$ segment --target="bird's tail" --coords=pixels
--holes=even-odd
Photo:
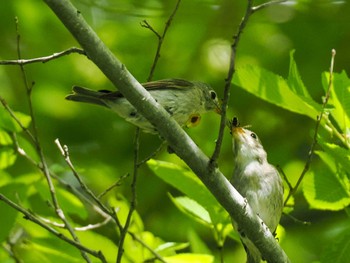
[[[74,94],[70,94],[66,96],[67,101],[68,100],[82,102],[94,104],[102,106],[109,107],[108,106],[101,97],[101,96],[106,93],[103,92],[91,90],[83,87],[77,86],[73,86],[72,90]]]

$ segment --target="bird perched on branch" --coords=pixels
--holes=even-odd
[[[149,82],[142,84],[144,88],[148,90],[152,97],[178,122],[180,126],[187,126],[189,127],[199,125],[201,114],[210,111],[215,111],[220,114],[220,107],[216,92],[207,84],[200,82],[193,82],[180,79],[167,79]],[[119,91],[109,91],[105,90],[95,91],[74,85],[73,90],[73,94],[66,96],[67,100],[90,103],[107,107],[129,122],[139,127],[145,132],[154,134],[157,133],[156,128],[138,112]]]
[[[283,185],[281,177],[275,167],[268,163],[267,159],[267,155],[257,135],[253,132],[240,126],[238,120],[235,116],[230,124],[230,128],[232,136],[234,160],[235,166],[233,176],[231,180],[232,184],[237,190],[247,201],[254,212],[258,215],[273,234],[274,234],[279,223],[283,207]],[[261,255],[259,251],[255,246],[244,234],[239,228],[235,222],[233,222],[240,235],[247,254],[247,263],[259,263],[261,260]]]

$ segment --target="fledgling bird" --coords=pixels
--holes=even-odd
[[[186,126],[190,127],[195,126],[200,122],[201,114],[210,111],[215,111],[220,114],[220,105],[215,91],[207,84],[200,82],[193,82],[180,79],[165,79],[163,80],[153,81],[142,84],[149,92],[154,99],[178,122],[181,127]],[[137,111],[119,91],[106,91],[108,90],[95,91],[74,85],[73,90],[73,94],[66,96],[67,100],[90,103],[107,107],[129,122],[141,128],[145,132],[155,134],[158,132],[153,125]]]
[[[274,234],[281,217],[283,206],[283,185],[282,180],[276,168],[267,162],[267,155],[257,135],[253,132],[240,126],[238,120],[235,116],[230,126],[233,144],[232,146],[235,166],[231,182],[237,190],[247,201],[252,209],[263,221],[270,231]],[[261,262],[261,255],[259,251],[251,241],[237,228],[237,223],[232,222],[240,234],[242,242],[245,248],[247,255],[247,263],[257,263]]]

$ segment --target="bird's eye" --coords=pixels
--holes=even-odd
[[[214,91],[210,91],[210,93],[211,99],[215,100],[217,96],[215,92]]]
[[[250,135],[253,139],[257,139],[257,135],[255,133],[251,133]]]

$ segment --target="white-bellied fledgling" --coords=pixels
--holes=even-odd
[[[275,167],[268,163],[267,159],[267,155],[257,135],[253,132],[240,126],[236,116],[231,123],[230,128],[232,136],[232,146],[234,157],[234,172],[231,181],[232,184],[237,190],[247,201],[252,209],[263,221],[273,234],[279,223],[281,217],[283,206],[283,185],[281,177]],[[244,234],[239,228],[235,222],[233,222],[240,235],[247,254],[247,263],[259,263],[261,260],[261,255],[259,251],[255,246]]]

